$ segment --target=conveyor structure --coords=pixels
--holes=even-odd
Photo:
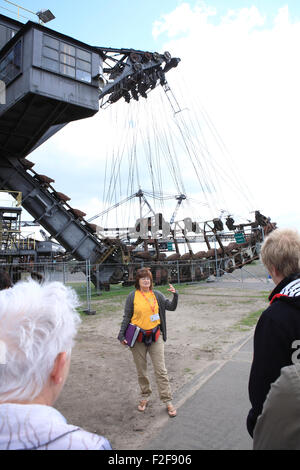
[[[89,260],[92,265],[98,264],[98,269],[93,272],[93,282],[102,285],[122,277],[122,272],[114,270],[114,264],[122,262],[123,250],[120,242],[104,241],[98,239],[88,223],[84,221],[84,214],[70,207],[66,196],[55,191],[51,186],[53,180],[44,175],[38,175],[32,171],[32,167],[26,158],[32,151],[70,122],[90,117],[99,112],[99,101],[103,108],[123,98],[127,102],[144,97],[158,84],[165,84],[165,72],[178,65],[179,59],[172,58],[169,53],[161,54],[133,50],[96,47],[84,43],[31,21],[24,24],[0,14],[0,82],[2,86],[0,105],[0,189],[22,192],[22,206],[78,261]]]

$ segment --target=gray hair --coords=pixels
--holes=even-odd
[[[17,401],[31,401],[38,396],[46,384],[58,353],[65,352],[70,356],[79,324],[81,320],[76,308],[79,304],[75,291],[58,282],[46,283],[42,285],[32,280],[27,282],[19,282],[12,289],[0,291],[0,342],[6,346],[6,355],[4,364],[0,365],[0,402],[12,400]]]

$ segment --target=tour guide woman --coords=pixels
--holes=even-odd
[[[118,338],[122,344],[127,345],[125,334],[127,328],[130,323],[142,328],[135,343],[131,349],[136,367],[141,391],[141,399],[138,405],[138,411],[145,411],[148,404],[148,400],[152,392],[147,372],[147,353],[149,352],[153,365],[160,397],[163,403],[166,404],[167,411],[170,417],[176,417],[176,410],[172,403],[172,395],[167,370],[165,365],[164,350],[164,343],[167,338],[165,310],[175,311],[178,301],[178,294],[175,289],[171,284],[168,290],[173,293],[173,301],[168,300],[161,292],[152,290],[153,282],[151,271],[145,267],[137,271],[136,282],[135,284],[136,290],[129,294],[126,301],[124,315],[120,331]]]

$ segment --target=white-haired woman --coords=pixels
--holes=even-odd
[[[53,406],[63,387],[68,374],[73,341],[81,320],[75,309],[78,303],[75,291],[57,282],[41,285],[33,281],[17,283],[12,289],[0,291],[0,340],[2,355],[0,362],[0,450],[111,450],[110,444],[105,438],[68,424],[65,419]]]

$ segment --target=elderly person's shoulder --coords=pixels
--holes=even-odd
[[[300,364],[297,363],[290,366],[282,367],[281,374],[277,380],[273,383],[265,401],[261,415],[258,418],[257,423],[254,429],[253,442],[253,450],[300,450],[300,428],[298,424],[300,417]]]
[[[21,404],[9,403],[0,405],[0,412],[2,419],[2,429],[0,441],[0,450],[111,450],[111,447],[107,439],[99,435],[88,432],[76,426],[68,424],[62,414],[51,406],[35,404]],[[30,428],[30,433],[27,432]]]

